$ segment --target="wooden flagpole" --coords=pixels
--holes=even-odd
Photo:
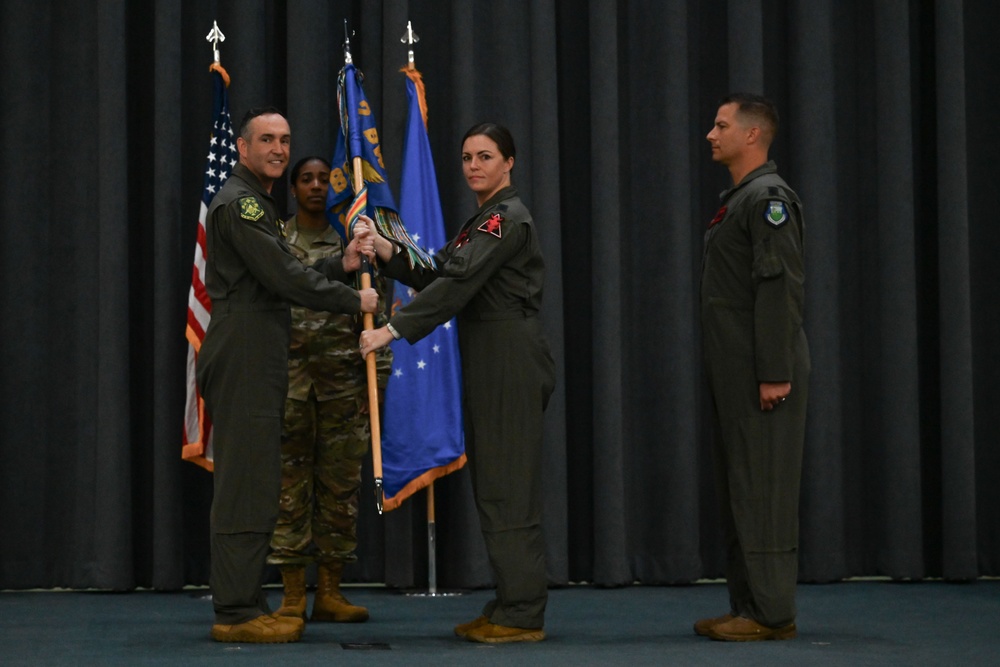
[[[365,356],[370,422],[371,445],[377,512],[383,514],[384,495],[383,476],[377,373],[375,352],[371,351]],[[352,156],[353,174],[353,185],[356,197],[364,186],[362,159],[361,156]],[[361,289],[372,288],[371,268],[366,256],[361,255]],[[344,46],[345,64],[351,64],[352,60],[347,22],[345,18],[345,42]],[[365,312],[363,316],[363,327],[366,332],[374,329],[374,314]],[[348,229],[352,236],[354,231]]]

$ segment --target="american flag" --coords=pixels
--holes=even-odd
[[[182,457],[212,471],[213,461],[211,441],[211,424],[205,413],[204,402],[198,391],[196,381],[196,360],[210,320],[211,304],[204,283],[206,263],[206,217],[209,204],[226,180],[238,160],[238,155],[229,110],[227,90],[229,77],[220,64],[214,63],[211,69],[213,89],[213,128],[211,132],[203,182],[191,284],[188,303],[186,335],[189,345],[187,363],[187,390]]]

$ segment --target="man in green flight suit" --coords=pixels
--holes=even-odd
[[[700,300],[705,362],[714,404],[717,437],[713,453],[726,551],[726,576],[730,599],[730,613],[694,623],[695,633],[728,642],[795,638],[795,594],[798,560],[798,507],[810,367],[808,345],[802,326],[804,299],[803,219],[801,201],[780,176],[767,154],[779,123],[773,103],[758,95],[737,93],[722,99],[712,131],[707,136],[714,160],[729,168],[734,186],[721,194],[722,205],[706,231]]]
[[[208,209],[206,221],[207,247],[206,289],[212,302],[212,317],[198,357],[197,380],[213,425],[214,493],[211,511],[211,559],[210,582],[216,621],[210,633],[217,641],[280,643],[299,640],[303,629],[303,619],[272,616],[262,587],[266,556],[277,516],[281,466],[280,449],[282,414],[288,379],[290,301],[313,309],[349,313],[376,311],[379,297],[374,289],[356,291],[345,284],[349,274],[360,267],[360,256],[337,256],[306,267],[288,250],[270,191],[274,181],[282,176],[289,159],[290,128],[278,110],[268,107],[249,110],[241,123],[236,143],[241,158]],[[363,243],[371,253],[371,239]]]

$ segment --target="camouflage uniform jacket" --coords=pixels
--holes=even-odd
[[[292,321],[289,357],[289,375],[288,398],[307,401],[311,388],[315,390],[316,398],[321,401],[367,393],[366,366],[358,351],[358,341],[362,325],[361,316],[311,310],[296,306],[291,309]],[[298,232],[297,219],[293,216],[285,225],[286,240],[292,253],[306,265],[310,265],[322,259],[343,253],[344,244],[338,233],[330,226],[311,242]],[[378,386],[384,390],[391,367],[392,353],[388,347],[377,352]],[[384,279],[378,278],[373,282],[380,295],[380,312],[376,314],[376,321],[384,320]]]

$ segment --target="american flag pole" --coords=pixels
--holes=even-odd
[[[204,402],[198,390],[196,380],[197,357],[211,318],[211,303],[205,287],[205,277],[207,250],[206,219],[208,207],[212,199],[227,179],[238,158],[230,115],[227,89],[231,78],[220,63],[219,43],[226,38],[214,21],[213,27],[205,39],[212,44],[214,58],[209,68],[213,89],[213,123],[210,135],[199,211],[198,226],[188,303],[186,335],[189,345],[187,360],[186,395],[182,458],[213,471],[213,456],[211,442],[211,422],[205,411]]]

